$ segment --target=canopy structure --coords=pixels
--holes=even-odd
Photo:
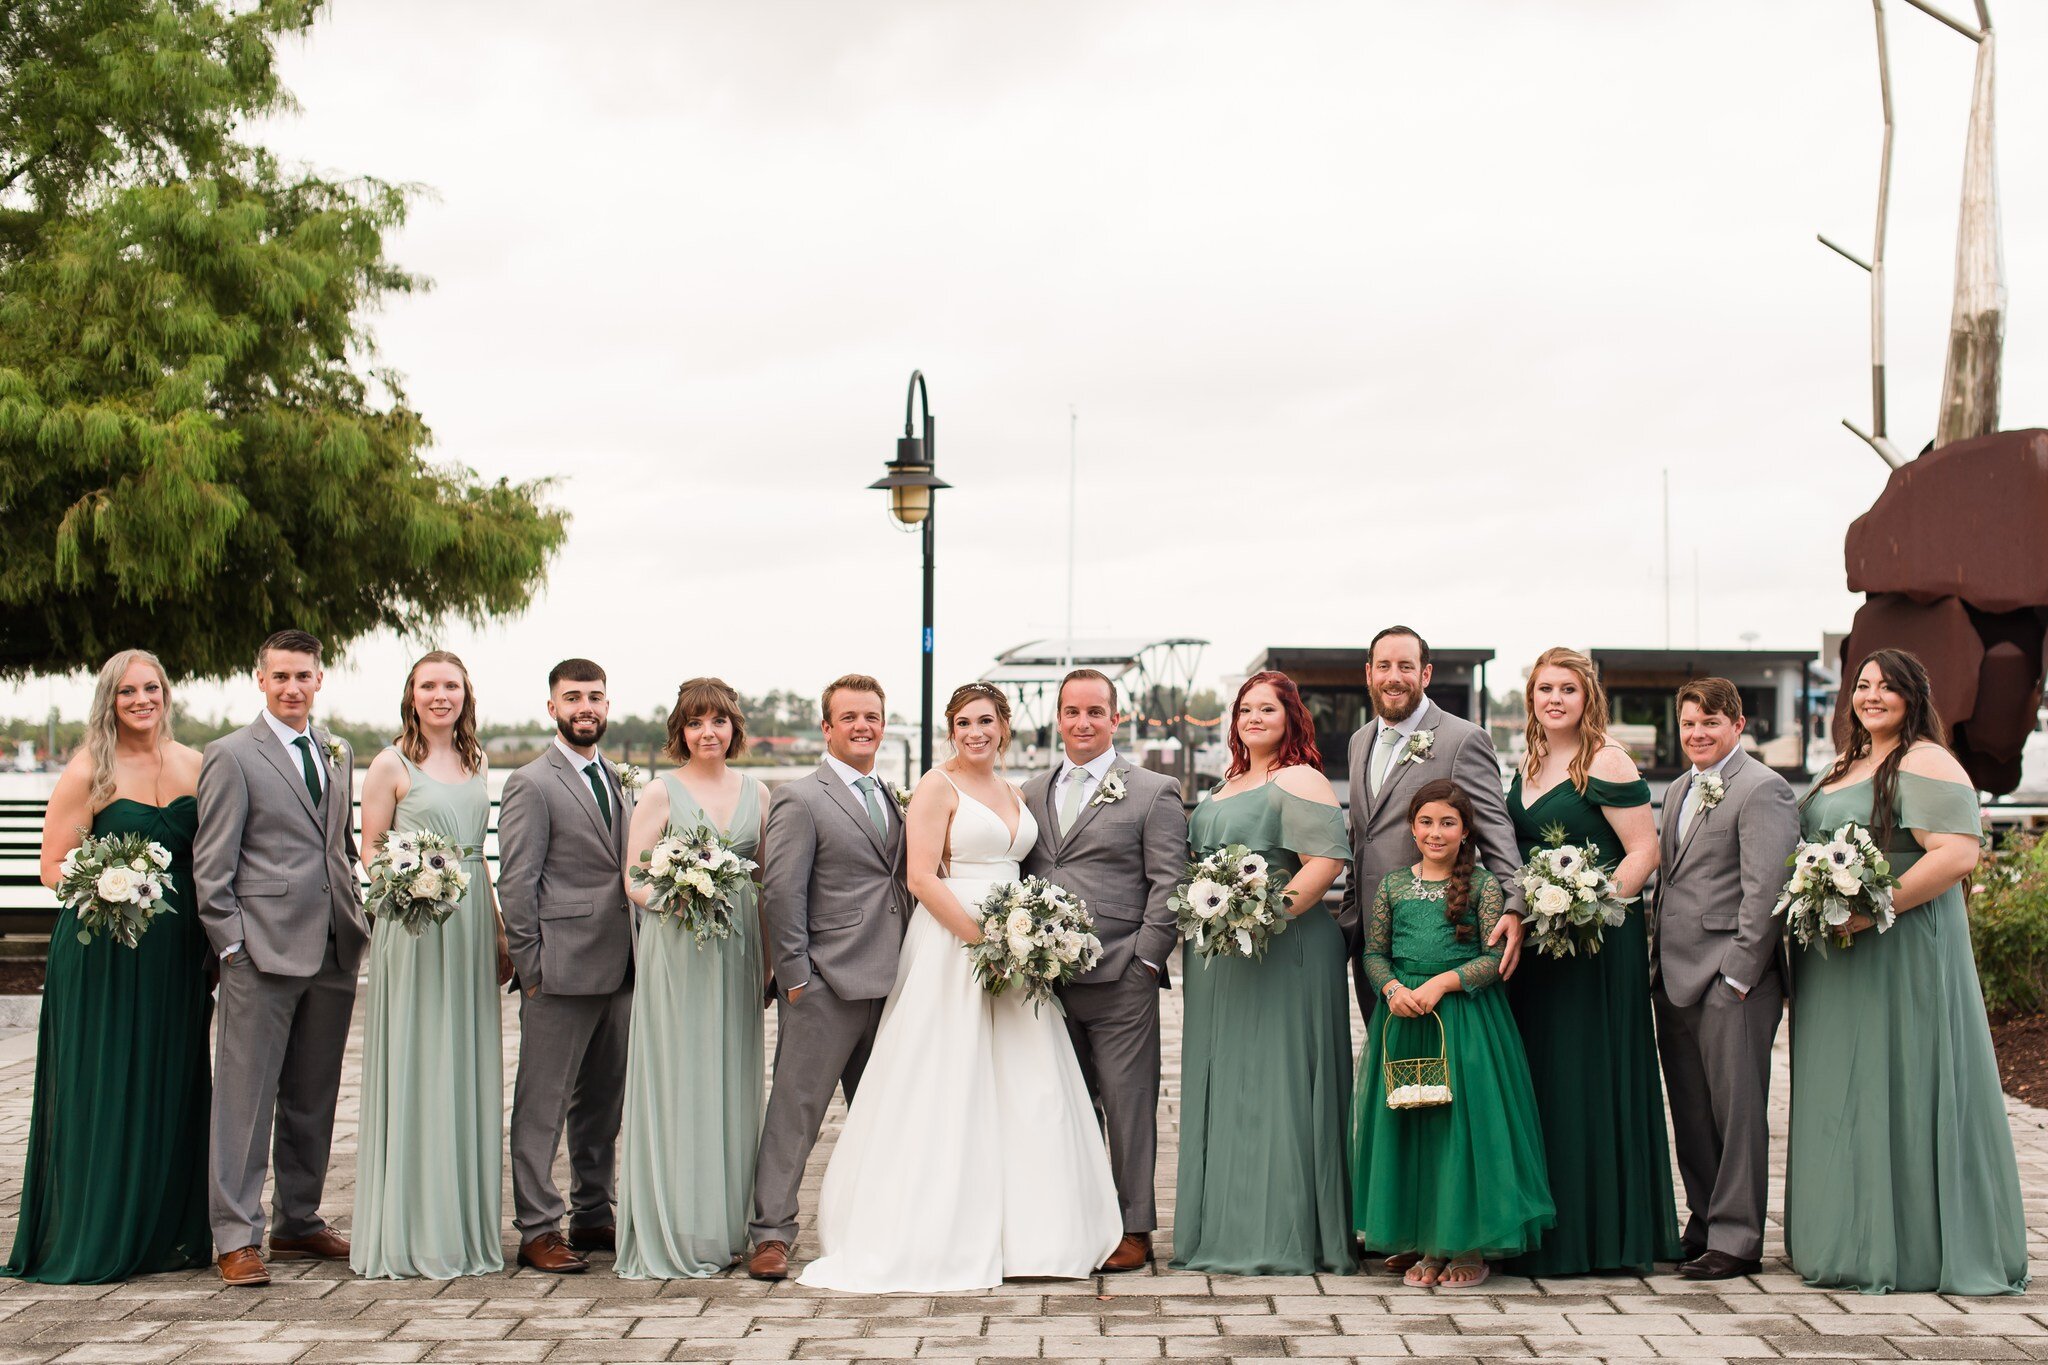
[[[1131,638],[1053,638],[1030,641],[1002,652],[982,679],[1000,685],[1013,700],[1015,727],[1020,736],[1039,729],[1043,742],[1050,745],[1057,711],[1059,682],[1071,668],[1089,667],[1112,678],[1135,730],[1150,711],[1159,711],[1154,720],[1182,715],[1207,640],[1187,637]]]

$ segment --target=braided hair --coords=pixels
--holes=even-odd
[[[1469,797],[1453,779],[1439,778],[1424,784],[1412,797],[1408,811],[1408,819],[1411,829],[1425,806],[1434,803],[1447,804],[1458,814],[1464,833],[1455,856],[1445,901],[1445,916],[1459,942],[1472,942],[1476,934],[1476,925],[1469,914],[1476,849],[1473,833],[1476,826],[1476,813]]]

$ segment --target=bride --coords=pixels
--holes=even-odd
[[[1034,818],[995,766],[1010,739],[1009,703],[999,688],[979,681],[956,689],[944,713],[957,755],[922,778],[907,810],[908,887],[917,899],[874,1048],[824,1178],[816,1217],[821,1254],[799,1277],[803,1285],[858,1292],[948,1292],[994,1287],[1006,1277],[1086,1277],[1118,1246],[1123,1226],[1107,1154],[1063,1020],[1051,1006],[1036,1012],[1018,996],[990,997],[974,981],[964,946],[981,938],[973,909],[994,883],[1019,878],[1019,859],[1037,838]]]

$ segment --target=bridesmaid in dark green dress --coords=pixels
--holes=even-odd
[[[1648,937],[1643,904],[1636,903],[1621,925],[1608,928],[1596,955],[1556,958],[1526,951],[1507,992],[1522,1035],[1540,1112],[1556,1224],[1538,1248],[1506,1264],[1513,1274],[1555,1276],[1600,1271],[1650,1272],[1657,1260],[1678,1260],[1680,1252],[1662,1087],[1649,986]],[[1638,895],[1658,861],[1649,789],[1625,751],[1607,741],[1607,704],[1589,658],[1575,651],[1552,648],[1539,657],[1527,683],[1528,756],[1510,786],[1508,805],[1524,860],[1553,828],[1562,828],[1567,842],[1592,848],[1624,897]]]
[[[764,993],[766,974],[756,887],[750,882],[735,900],[733,934],[698,945],[682,923],[651,914],[641,915],[621,1137],[616,1272],[624,1279],[704,1278],[722,1273],[745,1253],[764,1103]],[[726,765],[745,745],[738,695],[717,678],[685,682],[670,716],[666,756],[687,766],[664,775],[636,807],[628,839],[629,868],[664,835],[706,825],[730,840],[739,856],[758,861],[767,801],[762,783]],[[629,897],[643,905],[649,892],[629,886]]]
[[[1978,862],[1981,819],[1975,786],[1945,745],[1925,670],[1910,653],[1882,649],[1865,661],[1853,686],[1850,744],[1802,805],[1802,837],[1818,840],[1854,820],[1885,849],[1900,884],[1894,894],[1895,923],[1882,934],[1857,915],[1850,949],[1793,948],[1792,1101],[1785,1194],[1785,1237],[1793,1268],[1814,1286],[1969,1295],[2018,1294],[2028,1286],[2027,1237],[2013,1142],[1972,951],[1961,884]]]
[[[113,658],[99,675],[84,745],[62,774],[48,806],[42,849],[42,879],[51,885],[87,823],[95,836],[134,831],[163,845],[172,854],[164,908],[130,949],[102,936],[81,945],[74,912],[63,909],[52,934],[39,1030],[34,1097],[17,1233],[5,1275],[46,1283],[106,1284],[140,1274],[206,1267],[212,1256],[206,1197],[209,1104],[207,943],[193,906],[192,851],[200,754],[171,740],[169,684],[153,654],[127,650]]]
[[[1341,931],[1321,900],[1350,854],[1343,816],[1320,764],[1312,724],[1293,682],[1269,671],[1247,679],[1232,708],[1230,771],[1225,784],[1196,808],[1188,835],[1196,857],[1228,844],[1241,844],[1267,858],[1269,875],[1287,882],[1295,917],[1260,959],[1186,959],[1181,1125],[1172,1266],[1220,1273],[1289,1275],[1354,1270],[1346,1131],[1352,1078],[1345,954]]]

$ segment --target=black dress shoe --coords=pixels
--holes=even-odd
[[[1707,1249],[1706,1244],[1681,1239],[1681,1255],[1679,1259],[1681,1264],[1693,1261],[1704,1255]]]
[[[1680,1276],[1692,1280],[1710,1281],[1723,1280],[1759,1273],[1762,1268],[1761,1260],[1745,1260],[1724,1252],[1711,1249],[1678,1267]]]

